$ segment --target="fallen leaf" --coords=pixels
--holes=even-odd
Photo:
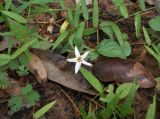
[[[156,84],[156,80],[155,82],[154,78],[151,73],[146,70],[141,64],[137,62],[132,60],[128,60],[112,58],[103,58],[101,59],[95,63],[92,70],[94,75],[100,80],[104,82],[109,82],[113,81],[115,82],[126,83],[133,82],[134,79],[136,79],[140,85],[140,88],[151,88],[155,86]]]
[[[146,0],[144,1],[150,5],[158,5],[160,2],[160,0]]]
[[[47,71],[48,77],[48,79],[62,85],[71,89],[76,90],[78,91],[87,93],[93,95],[98,94],[93,90],[91,88],[91,87],[86,81],[80,73],[76,74],[74,72],[74,65],[72,65],[68,63],[65,66],[66,58],[56,53],[50,53],[52,52],[37,49],[33,49],[35,50],[32,50],[34,54],[36,54],[41,60],[45,66]]]
[[[36,78],[39,83],[45,83],[47,80],[47,71],[45,66],[39,57],[32,53],[31,52],[32,59],[29,63],[29,70]]]

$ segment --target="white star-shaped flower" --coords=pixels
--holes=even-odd
[[[88,66],[92,66],[92,64],[87,62],[84,60],[87,56],[89,53],[89,51],[86,52],[82,55],[80,55],[80,54],[77,47],[75,45],[75,55],[76,57],[75,58],[67,59],[68,62],[75,62],[76,63],[75,68],[75,73],[79,73],[78,72],[80,68],[82,63],[83,64]]]

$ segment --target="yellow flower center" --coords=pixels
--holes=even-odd
[[[82,62],[82,57],[78,57],[77,60],[78,62]]]

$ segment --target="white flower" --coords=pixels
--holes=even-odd
[[[88,66],[92,66],[93,65],[89,63],[84,60],[87,56],[89,53],[89,51],[86,52],[82,55],[80,55],[80,54],[77,47],[75,45],[75,55],[76,57],[75,58],[67,59],[68,62],[75,62],[76,63],[75,68],[75,72],[76,74],[79,70],[81,66],[81,64],[84,64]]]

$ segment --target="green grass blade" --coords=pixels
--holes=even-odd
[[[80,71],[82,74],[86,79],[97,91],[101,93],[103,90],[103,86],[99,80],[90,72],[86,69],[82,67],[81,66]]]
[[[154,95],[153,99],[153,103],[149,105],[148,111],[147,112],[146,119],[154,119],[156,107],[156,95]]]
[[[23,46],[18,49],[11,55],[11,59],[15,59],[17,57],[22,53],[28,49],[33,43],[37,41],[36,37],[35,39],[33,39],[29,41],[26,42]]]
[[[99,19],[99,14],[98,1],[96,0],[94,0],[93,7],[93,18],[92,19],[93,27],[97,28],[98,27]]]
[[[143,10],[144,12],[145,8],[145,1],[143,0],[138,0],[139,5],[142,11]]]
[[[88,8],[87,10],[86,0],[81,0],[82,10],[84,19],[87,21],[89,17]]]
[[[2,13],[17,21],[21,23],[26,23],[27,21],[25,18],[13,12],[7,11],[1,11]]]
[[[141,16],[138,12],[136,15],[135,13],[134,19],[136,32],[136,37],[139,38],[140,37],[141,25]]]
[[[79,20],[80,16],[80,1],[76,6],[75,10],[74,19],[74,26],[77,27],[79,23],[80,18]]]
[[[52,50],[52,51],[57,48],[60,44],[62,42],[63,42],[64,39],[68,36],[69,32],[67,31],[66,31],[61,34],[60,35],[57,39],[53,45]]]
[[[33,119],[38,119],[42,116],[50,109],[55,105],[56,101],[52,101],[54,102],[51,102],[41,108],[36,112],[35,112],[33,116],[35,118]]]
[[[151,45],[151,40],[149,35],[145,27],[143,27],[143,31],[144,35],[147,45]]]

